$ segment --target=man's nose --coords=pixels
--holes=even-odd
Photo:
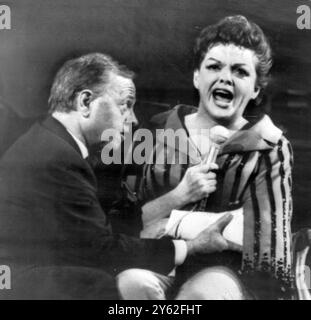
[[[126,122],[129,123],[130,123],[134,126],[137,126],[138,124],[138,120],[134,112],[134,110],[131,110],[127,118],[126,117]]]

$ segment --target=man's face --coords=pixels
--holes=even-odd
[[[130,125],[137,122],[133,109],[135,102],[135,86],[132,80],[115,74],[111,73],[109,83],[103,89],[103,93],[90,103],[90,116],[88,120],[88,123],[84,131],[85,133],[86,139],[89,145],[97,144],[101,141],[102,133],[106,130],[110,129],[115,130],[120,133],[123,133],[128,130]]]

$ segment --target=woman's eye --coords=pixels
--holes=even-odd
[[[220,70],[220,65],[216,64],[211,64],[213,65],[207,65],[206,68],[208,70],[214,70],[215,71]]]
[[[239,76],[244,77],[249,76],[249,74],[246,70],[241,68],[237,68],[236,71],[236,72]]]

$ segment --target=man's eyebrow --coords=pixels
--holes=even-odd
[[[123,90],[125,91],[122,92],[126,93],[127,96],[132,97],[132,96],[135,97],[136,95],[136,89],[132,87],[129,87]]]

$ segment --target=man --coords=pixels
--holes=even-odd
[[[1,293],[6,298],[49,299],[114,299],[119,297],[116,287],[114,276],[129,268],[142,268],[165,274],[169,273],[175,266],[182,263],[187,255],[217,251],[228,249],[229,245],[221,235],[221,231],[232,218],[228,216],[202,233],[193,241],[149,240],[142,240],[119,234],[113,234],[109,223],[98,201],[96,181],[92,168],[88,162],[89,148],[100,142],[103,130],[112,129],[122,132],[127,123],[136,121],[133,111],[135,92],[132,73],[104,54],[93,53],[66,62],[56,75],[49,98],[50,114],[44,121],[37,123],[7,151],[0,164],[0,213],[1,263],[11,267],[12,289]]]

